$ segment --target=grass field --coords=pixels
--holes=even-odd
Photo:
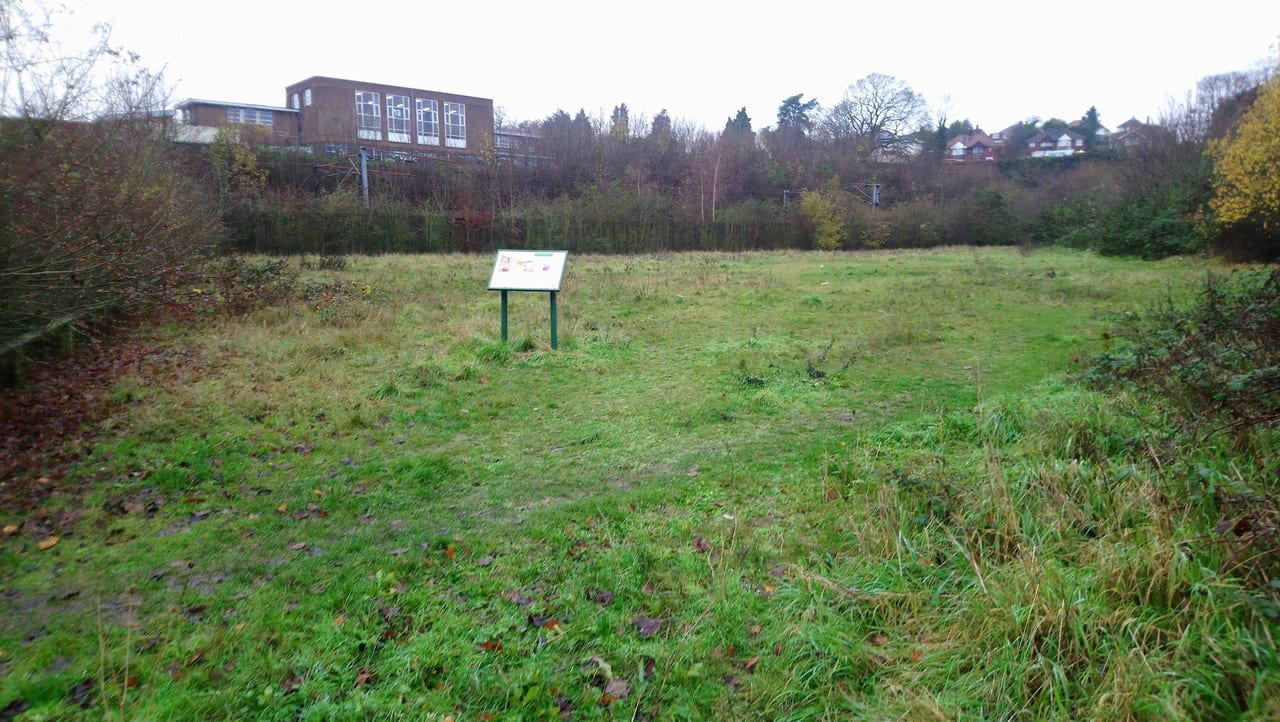
[[[930,252],[693,254],[652,257],[571,257],[559,304],[559,349],[550,350],[547,294],[512,294],[509,343],[499,341],[498,295],[485,289],[493,258],[462,256],[351,258],[343,270],[302,272],[311,282],[342,282],[351,292],[236,316],[222,312],[209,287],[209,322],[155,330],[157,341],[183,360],[164,376],[122,375],[95,441],[43,508],[0,518],[0,719],[400,719],[411,720],[1275,719],[1280,713],[1274,610],[1222,570],[1223,552],[1205,541],[1218,518],[1190,478],[1247,479],[1249,458],[1210,444],[1172,462],[1168,436],[1140,399],[1076,384],[1077,360],[1104,349],[1116,319],[1194,297],[1214,263],[1197,258],[1145,263],[1067,251],[944,249]]]

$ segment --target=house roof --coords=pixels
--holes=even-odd
[[[421,92],[435,95],[448,96],[487,103],[493,103],[492,98],[487,98],[425,88],[390,84],[386,83],[325,76],[312,76],[286,86],[286,93],[309,86],[332,86],[336,85],[342,87],[357,85],[378,89],[408,93]]]
[[[1023,123],[1019,122],[1009,126],[993,134],[992,137],[996,139],[1004,139],[1010,137],[1018,132]]]
[[[1069,138],[1073,141],[1082,141],[1086,138],[1081,134],[1068,128],[1060,128],[1058,129],[1042,130],[1034,134],[1027,139],[1028,145],[1033,145],[1049,141],[1055,142],[1065,136]]]
[[[178,109],[183,109],[198,105],[203,105],[217,107],[252,108],[253,109],[280,112],[296,113],[299,111],[292,109],[283,107],[252,104],[248,103],[216,101],[210,100],[189,98],[179,102],[174,107]]]
[[[994,147],[996,144],[992,137],[980,129],[976,129],[971,132],[955,136],[947,142],[947,147],[954,147],[959,143],[965,148],[971,148],[980,145],[987,147]]]

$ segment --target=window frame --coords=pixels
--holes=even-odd
[[[382,141],[382,130],[381,111],[382,93],[375,91],[354,90],[355,101],[356,133],[357,139]]]
[[[425,98],[415,98],[415,127],[417,144],[422,145],[439,146],[441,142],[439,102],[435,99]]]
[[[465,149],[467,145],[466,138],[466,107],[464,103],[450,102],[444,102],[445,147]]]
[[[411,143],[409,105],[410,97],[406,95],[392,94],[388,93],[386,97],[386,114],[387,138],[388,142]]]

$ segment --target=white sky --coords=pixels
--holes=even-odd
[[[744,105],[755,129],[774,125],[780,101],[799,92],[827,107],[839,101],[846,87],[873,72],[904,80],[949,120],[967,119],[990,132],[1030,117],[1076,119],[1096,105],[1103,124],[1112,129],[1131,117],[1155,120],[1174,103],[1182,103],[1201,77],[1274,64],[1280,33],[1280,1],[1250,0],[1094,3],[960,2],[857,3],[725,2],[706,0],[643,0],[627,3],[493,0],[468,3],[218,1],[162,3],[152,0],[68,0],[82,22],[112,23],[114,43],[140,54],[144,66],[163,71],[175,97],[283,106],[285,85],[319,74],[491,98],[507,121],[542,120],[558,109],[606,118],[614,106],[626,102],[633,120],[651,118],[665,108],[673,119],[717,131]]]

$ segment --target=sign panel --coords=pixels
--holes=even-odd
[[[539,291],[559,292],[567,259],[568,251],[506,250],[499,250],[488,286],[489,290]]]

